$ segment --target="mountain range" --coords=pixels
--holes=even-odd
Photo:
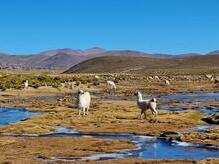
[[[157,58],[153,57],[131,56],[104,56],[90,59],[82,62],[72,67],[63,73],[121,73],[121,72],[125,73],[136,72],[140,73],[147,72],[169,72],[177,74],[186,74],[192,71],[193,73],[214,72],[219,72],[219,53],[214,55],[201,55],[187,56],[175,57]]]
[[[0,53],[0,69],[48,69],[65,70],[82,62],[93,58],[105,56],[126,56],[133,57],[131,56],[140,57],[146,57],[159,59],[168,58],[182,58],[190,56],[199,56],[202,54],[192,53],[179,55],[159,54],[160,53],[154,54],[146,53],[138,51],[130,50],[113,50],[109,51],[102,48],[96,47],[92,48],[83,50],[79,49],[70,49],[72,48],[58,49],[45,51],[37,54],[25,55],[12,55],[4,53]],[[219,54],[219,51],[213,51],[213,52],[206,54],[209,55],[215,55]]]

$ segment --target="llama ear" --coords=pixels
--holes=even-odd
[[[79,89],[78,92],[79,94],[83,94],[85,92],[83,90]]]
[[[134,94],[136,97],[139,91],[138,88],[137,90],[135,90]]]
[[[151,101],[152,102],[156,102],[156,98],[152,98]]]
[[[137,94],[139,92],[141,92],[140,89],[141,88],[137,88],[135,92]]]

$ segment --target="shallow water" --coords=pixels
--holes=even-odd
[[[203,108],[205,109],[201,109],[200,112],[205,113],[203,114],[211,115],[219,113],[219,109],[213,108]]]
[[[160,98],[171,99],[179,100],[185,103],[190,103],[191,101],[202,102],[206,102],[211,100],[211,101],[213,100],[218,101],[219,99],[219,93],[177,93],[179,94],[165,95],[160,96]]]
[[[219,109],[215,108],[202,108],[204,109],[196,110],[204,114],[209,115],[213,115],[219,113]],[[173,107],[163,106],[159,109],[169,111],[184,111],[189,110],[187,108],[183,108],[178,106],[177,107]]]
[[[217,127],[217,125],[211,124],[209,125],[201,125],[193,127],[188,130],[186,130],[191,132],[193,131],[194,132],[207,132],[211,129]]]
[[[0,126],[6,125],[8,124],[17,122],[25,119],[30,118],[34,116],[40,115],[42,113],[40,112],[31,112],[21,108],[16,108],[4,107],[0,107]]]
[[[169,111],[183,111],[187,110],[187,108],[183,108],[178,106],[175,107],[163,106],[159,109]]]
[[[90,156],[82,157],[53,157],[49,160],[57,160],[66,161],[70,160],[75,161],[98,160],[114,159],[131,157],[147,159],[202,159],[206,158],[213,157],[219,158],[219,147],[213,147],[205,145],[197,144],[193,144],[184,142],[174,141],[176,140],[171,141],[161,138],[145,136],[141,136],[125,133],[81,133],[74,131],[72,132],[68,129],[63,128],[60,130],[58,129],[55,133],[40,135],[38,137],[62,137],[66,136],[71,137],[91,137],[100,138],[121,139],[125,139],[129,140],[133,142],[137,145],[137,149],[129,149],[122,150],[118,153],[102,154],[98,154]]]
[[[219,93],[185,93],[180,93],[176,94],[168,95],[163,95],[159,97],[167,101],[175,100],[179,100],[179,101],[187,104],[194,103],[200,103],[210,101],[219,101]],[[208,108],[206,108],[198,110],[200,112],[208,115],[212,115],[218,113],[219,113],[219,109],[210,107]],[[182,111],[187,110],[187,108],[175,107],[163,106],[159,109],[170,111]]]

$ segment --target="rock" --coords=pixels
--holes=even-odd
[[[182,141],[184,136],[182,136],[184,135],[178,132],[172,131],[167,131],[162,133],[161,132],[160,137],[164,137],[169,140],[175,140]]]
[[[30,118],[25,118],[20,121],[25,121],[29,119]]]
[[[42,159],[45,160],[49,158],[43,155],[38,155],[37,157],[38,159]]]
[[[202,120],[210,124],[219,124],[219,114],[214,114],[214,115],[202,118]]]

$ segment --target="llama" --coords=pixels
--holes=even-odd
[[[148,80],[153,80],[155,79],[151,76],[147,77]]]
[[[211,74],[207,74],[205,75],[207,79],[211,79],[213,76]]]
[[[79,115],[80,117],[82,110],[83,112],[84,117],[86,114],[88,115],[89,114],[89,110],[91,101],[91,97],[89,92],[84,92],[83,90],[79,90],[78,93],[78,101]]]
[[[115,93],[116,89],[116,85],[115,84],[113,81],[108,80],[107,83],[107,89],[110,94],[113,93]]]
[[[27,79],[24,83],[24,89],[28,89],[29,83]]]
[[[157,76],[154,76],[154,79],[159,81],[161,79]]]
[[[170,81],[169,80],[165,80],[165,85],[169,86],[170,85]]]
[[[149,99],[145,100],[143,100],[142,95],[140,91],[138,91],[137,94],[137,104],[141,111],[140,114],[140,118],[141,120],[143,114],[146,119],[146,110],[150,109],[152,113],[154,119],[157,115],[157,111],[156,108],[157,104],[156,102],[156,98]]]

